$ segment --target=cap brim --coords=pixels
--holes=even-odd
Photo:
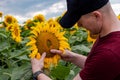
[[[59,22],[62,27],[65,28],[70,28],[71,27],[78,21],[81,16],[82,15],[78,14],[74,13],[76,12],[72,13],[68,11],[64,14],[64,15],[60,20]]]

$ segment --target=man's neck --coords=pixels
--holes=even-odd
[[[101,37],[105,36],[112,32],[119,31],[120,31],[120,23],[119,19],[115,18],[107,21],[105,22],[108,24],[104,24],[102,28],[102,30],[100,34],[100,38]]]

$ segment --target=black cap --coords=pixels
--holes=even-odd
[[[101,8],[102,7],[106,4],[108,4],[106,3],[110,0],[67,0],[67,11],[62,18],[61,18],[59,22],[61,26],[65,28],[69,28],[73,26],[80,18],[81,16],[96,10]]]

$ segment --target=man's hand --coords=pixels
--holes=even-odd
[[[35,72],[40,70],[41,71],[44,65],[44,59],[46,55],[46,53],[44,52],[41,57],[41,59],[37,60],[39,59],[33,58],[31,59],[32,71],[34,74]]]
[[[69,62],[73,62],[74,58],[76,55],[76,54],[68,50],[66,50],[63,52],[59,50],[53,49],[52,48],[51,53],[55,53],[61,56],[62,59]]]
[[[63,52],[59,50],[53,49],[52,48],[51,53],[54,53],[60,55],[63,60],[70,62],[82,68],[83,68],[87,57],[76,53],[72,52],[68,50],[66,50]]]

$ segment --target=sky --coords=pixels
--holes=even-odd
[[[13,16],[20,22],[18,23],[22,23],[24,22],[28,19],[32,19],[35,15],[39,14],[43,14],[44,15],[46,19],[57,17],[61,15],[62,13],[66,11],[66,0],[0,0],[0,11],[3,12],[3,16],[7,15],[8,14]],[[112,7],[116,15],[120,14],[120,0],[110,0]]]

